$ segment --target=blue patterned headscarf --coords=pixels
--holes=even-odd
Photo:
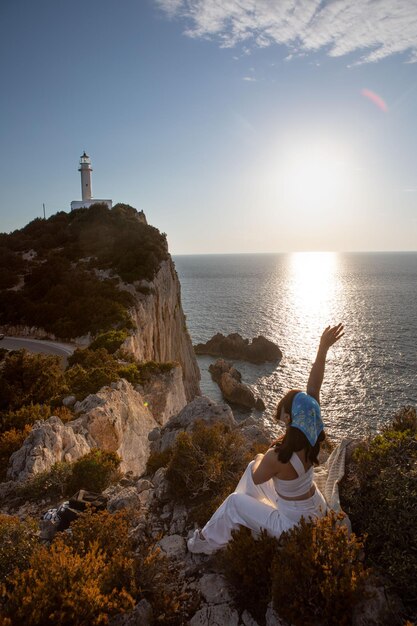
[[[292,403],[291,416],[291,423],[290,425],[302,431],[306,436],[311,445],[314,446],[317,441],[319,435],[323,430],[324,426],[321,417],[320,407],[317,401],[311,396],[303,392],[300,392],[295,395]]]

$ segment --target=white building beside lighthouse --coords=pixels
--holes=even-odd
[[[92,192],[91,175],[92,169],[90,157],[84,152],[80,159],[79,170],[81,173],[81,187],[82,195],[81,193],[82,201],[71,201],[71,210],[82,208],[87,208],[93,204],[99,203],[103,203],[107,205],[110,210],[112,207],[112,200],[108,199],[98,199],[92,197]]]

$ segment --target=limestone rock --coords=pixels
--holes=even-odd
[[[141,507],[141,503],[140,496],[137,491],[135,487],[125,487],[112,496],[109,500],[107,505],[110,512],[113,512],[124,509],[133,510],[139,510]]]
[[[132,471],[139,476],[145,471],[146,463],[149,453],[148,433],[156,426],[156,422],[148,408],[144,404],[143,397],[133,389],[132,385],[122,378],[117,383],[117,388],[113,389],[106,387],[93,397],[90,396],[80,404],[79,410],[83,411],[88,407],[87,412],[73,422],[67,424],[75,429],[79,428],[86,431],[96,447],[116,452],[121,457],[122,461],[120,468],[122,472]],[[92,401],[97,398],[96,404]]]
[[[139,494],[139,498],[142,509],[148,507],[153,499],[155,494],[154,489],[149,489],[147,490],[141,491]]]
[[[244,610],[241,616],[241,621],[242,619],[243,626],[259,626],[258,622],[256,622],[256,621],[247,610]]]
[[[136,484],[136,489],[139,494],[144,491],[153,488],[154,486],[152,482],[146,479],[140,479]]]
[[[241,433],[244,437],[251,445],[256,444],[262,445],[269,446],[271,442],[272,434],[265,429],[262,425],[258,424],[251,425],[240,425],[239,429]]]
[[[137,330],[123,342],[122,348],[129,351],[140,361],[147,361],[152,360],[160,362],[176,361],[181,365],[186,398],[188,402],[201,393],[199,385],[200,373],[186,324],[181,302],[180,285],[173,261],[170,257],[162,262],[156,275],[149,285],[149,293],[145,295],[134,291],[135,307],[129,312]]]
[[[237,382],[241,382],[242,377],[239,371],[233,367],[233,363],[221,358],[217,359],[215,363],[210,364],[209,371],[213,380],[218,384],[220,384],[221,378],[224,373],[229,373]]]
[[[254,395],[250,388],[246,385],[238,382],[230,373],[224,373],[221,377],[219,386],[225,399],[235,404],[249,408],[253,408],[256,404],[256,400]]]
[[[201,593],[205,600],[209,604],[220,604],[232,602],[232,599],[229,592],[226,580],[221,574],[209,573],[202,576],[200,580],[200,587]]]
[[[198,611],[189,622],[189,626],[238,626],[239,622],[239,616],[237,611],[233,609],[227,604],[217,604],[219,605],[205,606]]]
[[[268,606],[265,617],[265,626],[290,626],[288,622],[279,617],[278,613],[274,609],[271,601]]]
[[[151,604],[146,599],[142,599],[134,608],[133,610],[116,616],[111,618],[109,622],[110,626],[151,626],[153,619],[153,612]]]
[[[187,519],[188,514],[187,509],[185,505],[179,504],[175,504],[173,510],[170,528],[170,534],[182,534],[185,530]]]
[[[184,538],[179,535],[166,535],[156,544],[166,555],[172,558],[180,558],[185,556],[186,552],[186,546]]]
[[[243,339],[239,333],[235,333],[229,334],[226,338],[222,333],[218,333],[204,344],[197,344],[194,348],[196,354],[207,354],[213,356],[219,356],[230,359],[243,360],[258,364],[268,362],[279,361],[282,357],[282,353],[278,346],[263,336],[255,337],[250,344],[248,339]]]
[[[8,468],[7,477],[12,480],[22,481],[37,473],[48,470],[57,462],[64,461],[72,462],[88,453],[91,449],[84,436],[75,432],[68,424],[64,424],[58,416],[52,416],[44,421],[37,420],[21,448],[11,455]]]
[[[381,578],[374,575],[367,580],[365,593],[362,601],[357,604],[354,609],[352,619],[352,626],[371,626],[390,625],[396,623],[399,615],[404,614],[404,607],[399,597],[395,596],[392,592],[388,591],[389,585],[386,586]]]
[[[210,365],[209,370],[213,379],[219,386],[225,399],[232,403],[248,408],[255,408],[258,410],[264,410],[265,406],[261,398],[256,399],[251,389],[243,383],[241,373],[229,362],[219,358],[215,363]]]
[[[142,385],[140,392],[157,423],[162,426],[168,421],[170,417],[177,414],[187,403],[182,375],[182,369],[180,365],[176,365],[170,370],[151,377],[151,379]]]
[[[45,421],[37,421],[22,447],[12,455],[9,463],[8,478],[21,481],[39,472],[48,470],[58,461],[74,461],[86,454],[94,447],[116,452],[122,459],[120,470],[125,473],[131,471],[136,475],[141,475],[145,470],[150,448],[148,433],[156,427],[157,423],[149,410],[144,404],[143,397],[125,380],[121,379],[111,387],[104,387],[96,394],[89,395],[84,401],[76,404],[78,418],[65,424],[57,417],[52,417]]]
[[[70,407],[73,406],[76,402],[76,397],[72,395],[66,397],[62,400],[62,404],[66,407]]]
[[[181,431],[191,432],[197,419],[202,420],[208,425],[221,422],[233,428],[237,426],[233,413],[230,407],[224,404],[218,404],[214,402],[209,398],[205,396],[201,396],[196,398],[182,409],[178,415],[172,417],[161,430],[160,438],[151,442],[151,450],[156,452],[165,450],[173,445],[177,435]]]

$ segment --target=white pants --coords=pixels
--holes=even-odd
[[[258,534],[264,528],[272,537],[277,537],[297,524],[302,517],[307,518],[321,517],[326,514],[327,506],[325,500],[321,493],[317,488],[313,496],[305,500],[295,501],[284,500],[277,493],[272,479],[257,485],[253,482],[252,469],[255,461],[251,461],[248,465],[234,492],[230,495],[225,500],[202,529],[202,533],[212,549],[219,549],[225,546],[231,538],[231,532],[242,524]]]

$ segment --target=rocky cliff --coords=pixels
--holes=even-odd
[[[130,314],[136,326],[136,330],[125,342],[122,347],[133,353],[136,358],[143,361],[154,360],[159,362],[178,361],[182,368],[184,385],[187,400],[191,401],[196,395],[200,395],[200,389],[199,385],[200,373],[186,324],[184,313],[182,309],[180,285],[173,261],[169,256],[168,260],[162,262],[158,271],[153,281],[141,281],[141,288],[145,289],[147,293],[136,292],[135,297],[136,303],[134,308],[130,309]]]
[[[122,379],[108,387],[104,387],[96,394],[89,395],[86,399],[75,406],[78,418],[65,424],[56,415],[44,421],[36,422],[21,448],[12,455],[9,462],[8,475],[9,480],[23,481],[40,472],[50,470],[54,463],[63,461],[73,462],[89,452],[94,447],[116,452],[122,459],[121,470],[139,475],[144,472],[149,453],[150,445],[148,439],[149,431],[162,426],[185,406],[186,402],[180,367],[176,367],[169,372],[155,378],[144,387],[138,386],[135,390],[130,383]]]

